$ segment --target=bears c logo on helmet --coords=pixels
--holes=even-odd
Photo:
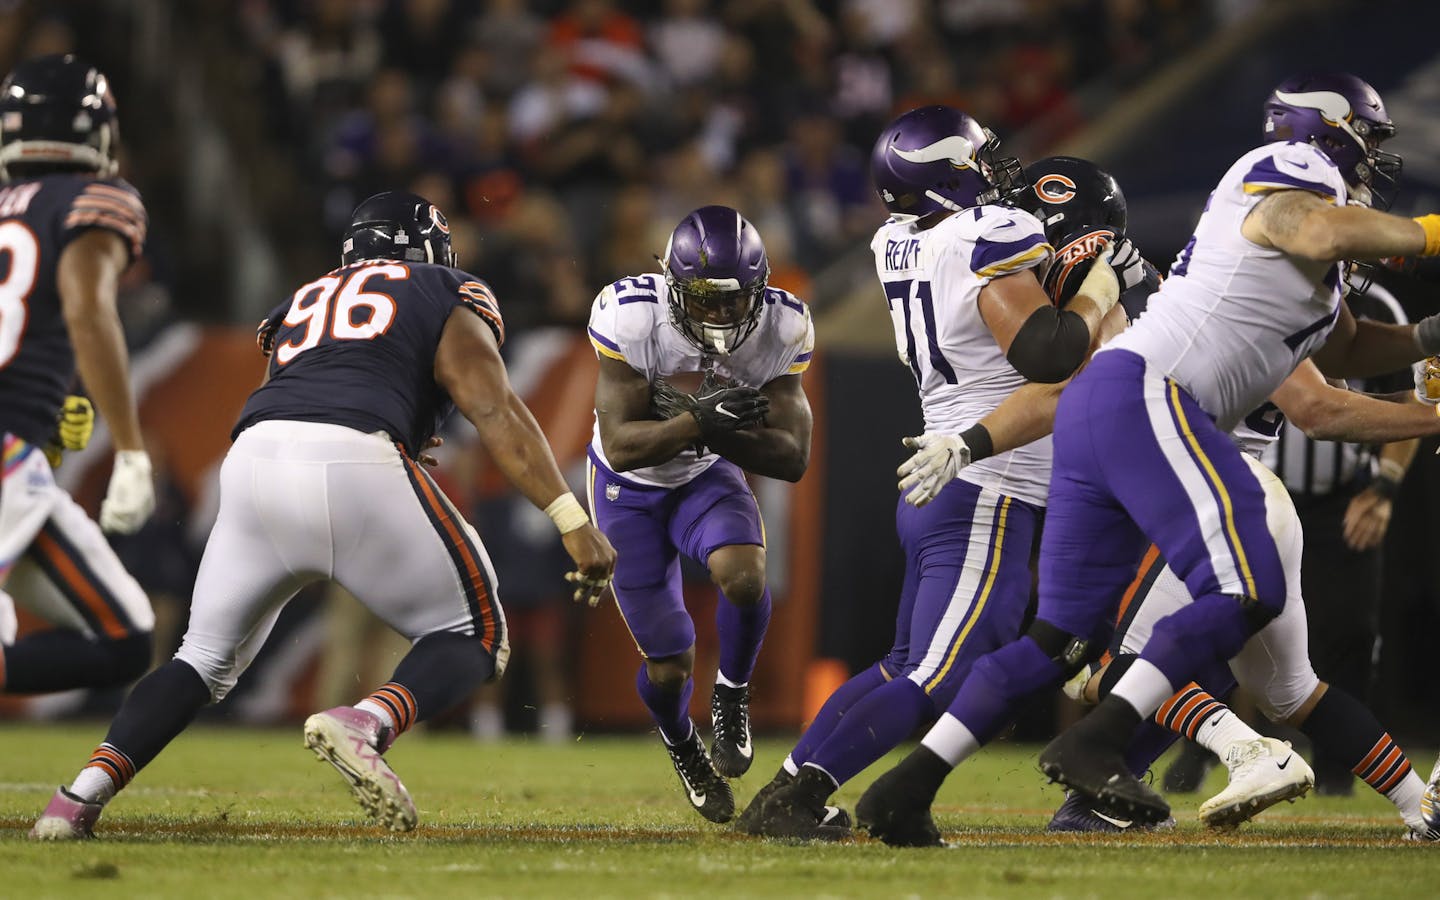
[[[1043,203],[1065,203],[1076,197],[1076,183],[1067,176],[1057,173],[1050,173],[1039,179],[1034,185],[1034,191]]]
[[[449,234],[450,232],[447,219],[439,209],[431,204],[429,212],[431,221],[442,233]]]

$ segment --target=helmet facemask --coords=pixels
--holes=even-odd
[[[672,325],[688,340],[707,354],[726,356],[738,349],[757,327],[765,285],[765,280],[743,286],[734,278],[701,278],[680,280],[667,270],[666,281],[669,291],[669,306]]]

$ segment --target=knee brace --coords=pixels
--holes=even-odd
[[[1065,679],[1075,676],[1089,660],[1091,655],[1091,643],[1089,639],[1073,635],[1042,620],[1036,619],[1024,634],[1035,642],[1045,654],[1063,670]]]

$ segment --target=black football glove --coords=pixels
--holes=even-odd
[[[740,386],[713,389],[692,398],[694,406],[689,411],[697,421],[703,436],[708,439],[712,436],[754,427],[762,424],[768,412],[769,399],[755,388]]]
[[[652,386],[651,409],[653,414],[657,419],[666,420],[688,413],[694,406],[694,397],[681,391],[664,381],[657,381]]]

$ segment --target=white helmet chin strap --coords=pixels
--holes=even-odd
[[[728,356],[732,347],[732,342],[737,329],[733,326],[729,327],[723,327],[700,324],[702,340],[707,352],[712,350],[719,356]]]

